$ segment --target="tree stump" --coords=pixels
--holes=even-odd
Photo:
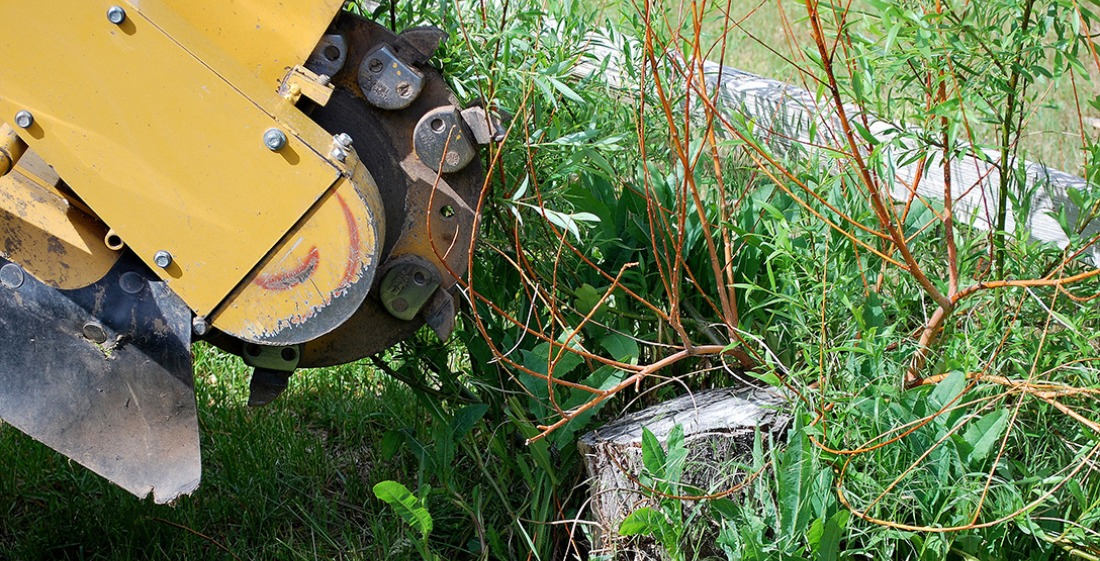
[[[658,506],[658,501],[638,485],[638,475],[643,471],[642,448],[642,429],[647,427],[664,446],[671,430],[678,424],[683,427],[688,456],[681,483],[712,493],[736,486],[746,474],[740,470],[729,470],[732,461],[751,461],[754,436],[758,427],[763,437],[772,434],[778,441],[790,418],[784,413],[786,398],[775,391],[752,388],[727,388],[689,394],[625,416],[583,436],[577,444],[585,462],[590,484],[590,510],[598,528],[593,545],[593,553],[613,553],[623,541],[617,531],[623,519],[638,508]],[[662,558],[655,548],[646,547],[630,558]]]

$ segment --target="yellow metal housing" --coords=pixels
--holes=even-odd
[[[104,225],[73,204],[55,189],[58,179],[44,163],[31,153],[21,159],[21,165],[0,179],[0,237],[4,242],[0,247],[0,256],[20,264],[25,271],[44,283],[58,289],[69,290],[81,288],[92,284],[104,276],[119,258],[119,253],[108,249],[102,242],[106,229]]]
[[[34,123],[16,132],[54,167],[85,204],[169,284],[198,315],[212,315],[234,304],[228,299],[244,281],[263,273],[261,263],[323,202],[352,178],[352,170],[330,156],[332,137],[276,92],[287,71],[304,60],[342,3],[330,1],[194,3],[183,0],[147,0],[122,4],[126,17],[118,24],[107,20],[108,5],[84,0],[60,0],[56,2],[13,2],[0,20],[0,118],[10,121],[17,111],[30,111]],[[271,332],[290,319],[284,316],[252,328]],[[270,148],[264,144],[268,132],[285,137],[285,145]],[[154,257],[161,251],[172,256],[168,267],[157,266]],[[370,181],[355,187],[377,199],[376,186]],[[362,225],[380,237],[377,223]],[[327,318],[330,330],[343,319]],[[345,271],[346,264],[329,264],[334,270]]]
[[[249,72],[258,77],[273,91],[291,68],[305,61],[344,2],[340,0],[224,0],[202,2],[193,0],[162,0],[156,3],[140,2],[140,10],[154,21],[175,19],[185,23],[205,36],[219,49],[237,59]]]

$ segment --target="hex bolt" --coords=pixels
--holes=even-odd
[[[119,25],[123,23],[126,19],[126,12],[122,7],[115,5],[112,6],[107,9],[107,18],[112,24]]]
[[[285,147],[288,139],[284,132],[276,128],[271,128],[264,133],[263,140],[266,147],[272,151],[278,151]]]
[[[396,89],[397,93],[402,97],[408,97],[412,94],[411,86],[408,82],[402,81],[397,84]]]
[[[346,161],[349,151],[353,141],[351,136],[345,133],[338,133],[333,138],[333,146],[330,153],[333,158],[341,162]]]
[[[160,250],[155,253],[154,258],[154,263],[159,267],[163,269],[167,269],[171,265],[173,261],[173,257],[168,251],[164,250]]]
[[[15,116],[15,121],[16,125],[24,129],[31,127],[34,122],[34,118],[30,111],[22,110],[17,112]]]
[[[195,316],[192,321],[192,326],[194,334],[200,337],[206,334],[209,330],[209,324],[204,316]]]

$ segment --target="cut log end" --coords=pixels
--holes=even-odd
[[[625,416],[582,437],[578,446],[584,460],[590,483],[590,507],[592,519],[599,524],[593,549],[608,553],[616,553],[616,559],[637,559],[662,558],[655,548],[637,543],[631,544],[619,536],[618,529],[625,518],[640,507],[658,507],[659,497],[640,486],[639,475],[643,473],[642,444],[643,427],[648,429],[664,446],[672,429],[679,424],[683,429],[688,454],[681,483],[684,495],[714,495],[734,488],[752,473],[736,464],[751,464],[755,436],[758,430],[767,444],[769,435],[778,437],[786,427],[790,417],[784,413],[786,398],[777,392],[751,388],[728,388],[689,394]]]

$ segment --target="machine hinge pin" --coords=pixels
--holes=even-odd
[[[173,257],[168,251],[164,250],[160,250],[155,253],[154,258],[154,263],[159,267],[163,269],[167,269],[171,265],[173,261]]]
[[[263,140],[266,147],[272,151],[278,151],[287,145],[287,137],[284,132],[276,128],[271,128],[264,133]]]
[[[31,112],[25,110],[21,110],[15,114],[15,124],[21,128],[26,129],[32,126],[34,122],[34,118]]]
[[[112,6],[107,9],[107,18],[112,24],[119,25],[125,21],[126,17],[126,12],[122,7],[115,5]]]

